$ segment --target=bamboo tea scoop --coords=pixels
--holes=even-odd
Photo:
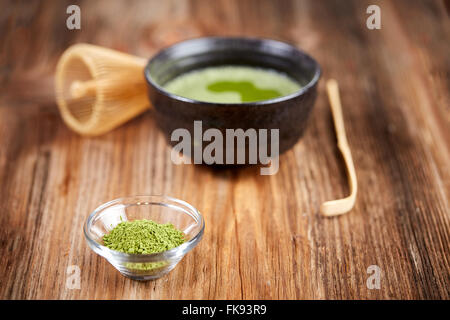
[[[341,152],[345,162],[350,189],[350,194],[348,197],[341,199],[329,201],[322,203],[320,210],[325,216],[334,216],[346,213],[352,209],[355,203],[357,191],[357,179],[350,149],[347,141],[339,93],[337,80],[329,79],[326,84],[328,96],[331,107],[337,139],[338,147]]]
[[[145,59],[98,46],[86,44],[77,44],[68,48],[61,57],[57,65],[55,82],[56,98],[62,118],[69,127],[80,134],[93,136],[105,133],[113,129],[148,109],[150,104],[147,94],[147,88],[144,76]]]

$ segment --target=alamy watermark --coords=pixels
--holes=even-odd
[[[369,30],[380,29],[381,29],[381,10],[379,6],[377,5],[369,5],[366,10],[366,13],[371,15],[367,18],[366,23],[366,25]]]
[[[66,281],[66,289],[73,290],[77,290],[81,289],[81,271],[78,265],[70,265],[69,267],[68,265],[66,272],[67,276]]]
[[[192,159],[195,164],[236,164],[240,165],[247,164],[259,164],[264,166],[260,168],[260,175],[272,175],[278,172],[279,164],[279,129],[258,129],[250,128],[244,131],[243,129],[225,129],[225,138],[222,130],[215,128],[210,128],[203,132],[202,121],[194,121],[194,128],[193,137],[188,129],[182,128],[175,129],[171,135],[171,142],[179,142],[172,148],[171,159],[174,164],[188,164],[192,163]],[[203,142],[209,142],[204,148],[203,147]],[[270,135],[270,144],[269,141],[269,133]]]
[[[375,265],[371,265],[367,268],[366,273],[371,275],[367,278],[366,283],[367,288],[371,290],[376,289],[380,289],[381,287],[381,269],[379,266]]]
[[[81,10],[79,6],[77,5],[69,5],[66,10],[66,13],[70,15],[69,16],[66,20],[66,25],[69,30],[73,30],[75,29],[80,30],[81,28]]]

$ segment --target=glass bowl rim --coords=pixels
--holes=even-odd
[[[195,207],[185,201],[172,197],[164,195],[136,195],[134,196],[126,196],[114,199],[98,206],[87,218],[83,228],[85,237],[90,247],[97,253],[103,256],[105,256],[99,252],[106,253],[116,259],[131,262],[153,262],[170,259],[179,255],[184,255],[197,245],[204,233],[205,223],[203,216]],[[145,205],[155,205],[157,202],[164,203],[171,201],[184,206],[190,210],[187,213],[196,221],[196,225],[200,226],[200,230],[188,241],[174,248],[161,252],[149,254],[134,254],[126,253],[111,249],[99,243],[90,236],[89,228],[92,226],[93,219],[102,211],[113,204],[119,204],[128,201],[132,202],[133,199],[137,199],[140,198],[145,199]],[[151,201],[152,198],[157,198],[158,200]],[[141,201],[136,201],[133,203],[138,203]]]

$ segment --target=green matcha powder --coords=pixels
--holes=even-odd
[[[184,243],[184,236],[182,232],[177,229],[171,224],[159,224],[150,220],[136,220],[132,221],[125,221],[120,223],[107,234],[103,236],[103,241],[105,246],[111,249],[122,252],[132,254],[149,254],[162,252],[176,247]]]
[[[110,249],[131,254],[147,254],[158,253],[175,248],[185,242],[185,238],[183,232],[175,228],[171,223],[163,224],[159,224],[150,220],[134,220],[132,221],[125,221],[120,223],[107,234],[103,236],[104,245]],[[168,263],[162,262],[153,262],[149,263],[127,263],[126,266],[131,269],[147,271],[163,267]]]

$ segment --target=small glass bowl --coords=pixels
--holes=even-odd
[[[135,196],[116,199],[101,205],[90,214],[84,226],[84,233],[88,244],[92,250],[106,259],[124,276],[137,280],[150,280],[159,278],[171,271],[182,258],[199,243],[203,235],[205,225],[203,217],[197,209],[184,201],[166,196]],[[103,236],[108,233],[118,224],[123,221],[141,220],[142,219],[152,220],[158,223],[171,223],[179,230],[183,231],[186,241],[178,247],[159,253],[149,254],[129,254],[110,249],[103,245]]]

